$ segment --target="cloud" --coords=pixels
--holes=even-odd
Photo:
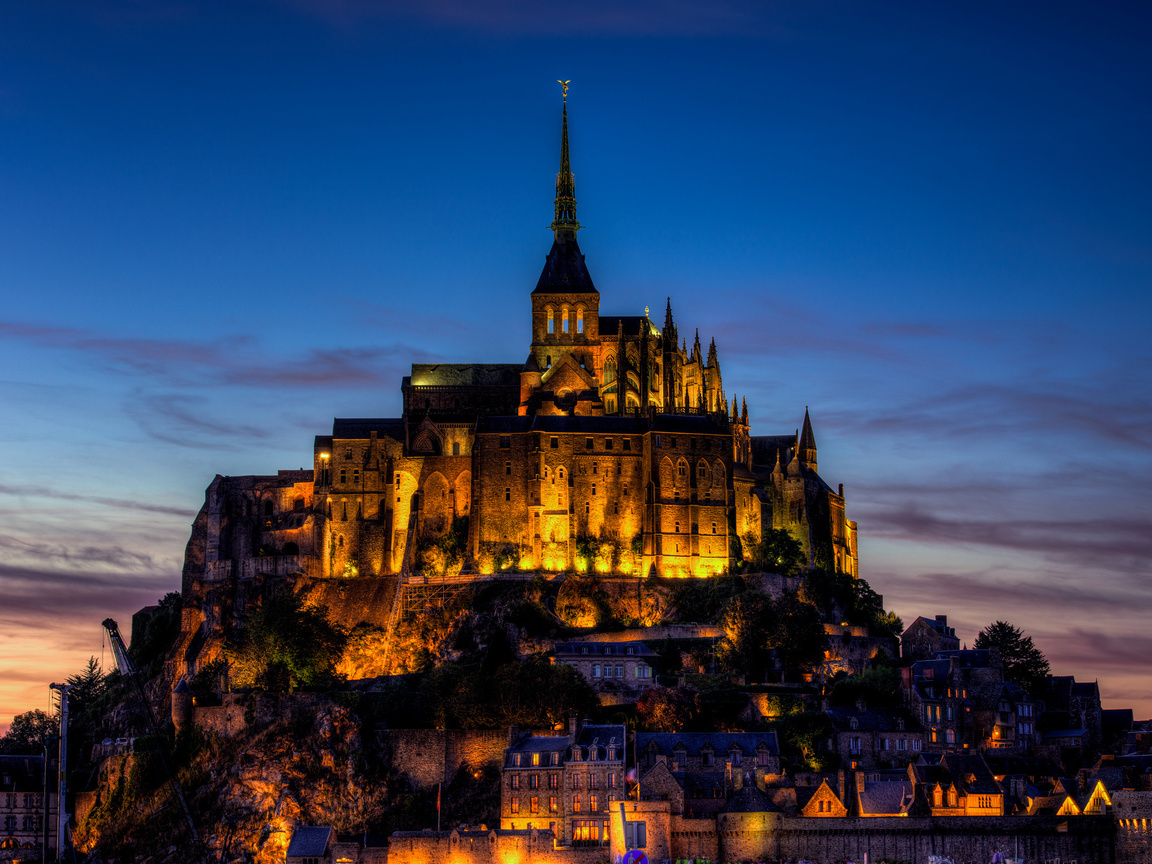
[[[357,388],[395,384],[395,371],[389,361],[412,354],[412,349],[402,343],[362,348],[309,349],[294,358],[270,359],[262,350],[258,339],[247,334],[210,340],[117,338],[73,328],[59,328],[19,322],[0,321],[0,336],[54,350],[65,350],[97,359],[114,372],[152,380],[173,387],[233,387],[296,390],[304,388]]]
[[[64,563],[76,566],[104,565],[132,571],[146,571],[155,567],[156,563],[151,555],[132,551],[117,545],[105,546],[90,545],[73,548],[64,545],[28,541],[9,535],[0,535],[0,549],[10,550],[25,558],[43,561]],[[74,573],[60,574],[62,578],[74,583],[78,575]],[[4,567],[0,564],[0,579],[5,577]],[[88,574],[86,578],[97,579],[94,575]],[[41,574],[42,579],[48,574]]]
[[[1041,554],[1045,558],[1062,560],[1082,567],[1089,572],[1104,567],[1131,573],[1147,573],[1152,565],[1152,542],[1146,521],[1131,518],[1033,519],[1014,518],[979,519],[941,518],[913,504],[902,508],[870,508],[865,524],[869,537],[904,540],[920,543],[963,544]]]
[[[150,504],[129,499],[122,499],[62,492],[45,487],[19,486],[0,484],[0,495],[8,495],[16,497],[43,498],[54,500],[93,503],[114,508],[176,516],[189,519],[195,516],[196,510]]]

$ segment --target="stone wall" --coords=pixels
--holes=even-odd
[[[753,857],[802,858],[817,862],[846,860],[878,862],[883,859],[923,862],[933,855],[949,857],[953,862],[989,862],[996,849],[1034,862],[1057,861],[1084,864],[1112,864],[1115,859],[1115,826],[1111,817],[1082,817],[1064,818],[1051,817],[1004,817],[868,818],[822,819],[782,818],[778,833],[763,836],[769,844]],[[746,842],[733,823],[724,833],[725,849],[751,852],[755,842]],[[730,821],[736,816],[759,816],[764,814],[727,814]]]
[[[555,847],[552,832],[535,830],[507,831],[494,830],[487,833],[477,832],[397,832],[391,836],[388,858],[389,864],[530,864],[595,864],[608,858],[604,847]]]
[[[1127,864],[1146,864],[1152,860],[1152,791],[1119,790],[1112,793],[1113,813],[1116,819],[1116,833],[1117,861]]]
[[[508,733],[503,731],[477,730],[386,729],[376,731],[376,740],[385,757],[396,771],[407,775],[414,789],[428,789],[439,783],[450,783],[461,766],[466,764],[473,769],[487,767],[499,768],[502,764],[504,751],[508,745]]]

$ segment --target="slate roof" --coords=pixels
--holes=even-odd
[[[619,337],[619,325],[622,325],[625,337],[641,335],[644,322],[648,321],[649,335],[661,332],[651,320],[641,316],[614,315],[601,312],[599,316],[600,326],[599,330],[601,337]]]
[[[647,418],[632,416],[597,416],[537,415],[533,416],[497,416],[480,418],[477,422],[476,434],[517,434],[530,432],[629,435],[643,435],[648,429]]]
[[[859,812],[872,815],[885,814],[902,814],[908,812],[915,800],[914,785],[911,781],[881,781],[865,783],[863,789],[858,792]]]
[[[311,826],[297,825],[294,831],[286,853],[286,857],[323,857],[326,853],[327,848],[334,829],[328,826]]]
[[[679,745],[683,745],[688,755],[698,756],[705,745],[710,744],[718,757],[726,756],[733,744],[738,745],[743,755],[751,756],[757,753],[761,744],[766,745],[770,753],[776,756],[779,752],[778,742],[774,731],[760,733],[636,733],[637,752],[647,752],[650,744],[654,744],[658,753],[672,757]]]
[[[728,802],[720,809],[720,813],[744,813],[779,812],[779,808],[752,782],[745,782],[741,789],[737,790]]]
[[[378,436],[386,436],[398,441],[405,441],[404,422],[402,418],[334,418],[333,423],[332,439],[368,439],[372,431],[377,432]]]
[[[838,731],[885,731],[889,732],[902,731],[917,732],[922,731],[921,724],[902,708],[869,708],[863,711],[856,708],[830,707],[825,713]],[[857,720],[856,730],[851,727],[851,719]]]
[[[621,724],[586,724],[581,727],[576,740],[576,745],[584,747],[595,745],[600,747],[609,746],[615,746],[620,747],[621,760],[623,756],[623,747],[625,739],[625,727]]]
[[[508,754],[520,753],[547,752],[558,752],[562,753],[566,751],[570,743],[568,736],[538,736],[525,734],[506,750]]]
[[[586,656],[590,659],[599,656],[625,656],[652,657],[658,655],[642,642],[564,642],[554,644],[554,653],[558,656],[565,655]],[[587,654],[581,653],[586,647],[588,650]]]
[[[406,376],[405,383],[413,387],[440,386],[458,387],[465,386],[495,386],[519,388],[522,364],[471,363],[466,364],[439,363],[441,364],[412,364],[410,376]]]
[[[555,241],[546,257],[545,264],[533,294],[556,293],[597,293],[585,263],[585,256],[581,253],[575,238],[564,242]]]
[[[6,775],[10,781],[5,784],[0,777],[0,790],[9,791],[42,791],[44,775],[44,757],[33,755],[2,755],[0,759],[0,774]]]

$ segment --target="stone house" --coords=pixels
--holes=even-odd
[[[41,860],[42,854],[46,813],[44,803],[45,760],[43,756],[21,755],[2,755],[0,759],[0,860]],[[55,857],[58,795],[52,792],[48,799],[49,858]]]
[[[624,797],[625,726],[621,725],[592,725],[572,719],[567,735],[539,735],[512,727],[501,773],[500,825],[502,829],[548,829],[554,833],[558,843],[565,845],[608,843],[608,809],[611,803]]]
[[[780,778],[779,748],[775,732],[760,733],[637,733],[635,737],[640,776],[639,784],[641,800],[669,800],[675,813],[699,818],[713,815],[721,809],[734,793],[749,783],[763,791]]]
[[[904,766],[918,759],[925,747],[925,729],[918,720],[903,707],[869,707],[861,701],[854,707],[829,707],[824,712],[832,725],[833,733],[823,745],[824,750],[838,754],[844,767],[856,770]]]
[[[1006,814],[1004,791],[980,753],[967,751],[942,753],[938,756],[925,755],[908,767],[908,778],[915,784],[918,799],[925,803],[931,816],[1002,816]]]
[[[573,642],[555,643],[553,663],[567,665],[577,669],[594,688],[602,692],[609,690],[615,692],[632,693],[638,697],[654,683],[654,668],[659,656],[642,642]]]
[[[960,641],[956,635],[954,628],[947,626],[947,615],[938,615],[933,619],[918,617],[905,630],[900,639],[901,657],[912,659],[930,659],[937,651],[956,650],[960,649]]]

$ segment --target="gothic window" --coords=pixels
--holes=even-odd
[[[705,479],[707,475],[707,469],[704,463],[702,462],[698,464],[697,473],[698,479]]]
[[[547,333],[552,336],[555,332],[554,310],[549,306],[546,311],[547,317]]]
[[[603,383],[607,391],[615,382],[617,375],[617,368],[615,358],[610,356],[605,363],[603,377]]]
[[[562,319],[562,332],[567,335],[570,332],[569,317],[569,310],[567,306],[564,306],[561,313]]]
[[[460,456],[460,446],[459,442],[453,442],[453,453],[452,455],[456,456]]]
[[[677,473],[678,477],[685,477],[687,472],[687,463],[682,460],[677,464]]]
[[[576,314],[576,332],[579,334],[583,334],[584,330],[584,311],[582,307],[578,307]]]

